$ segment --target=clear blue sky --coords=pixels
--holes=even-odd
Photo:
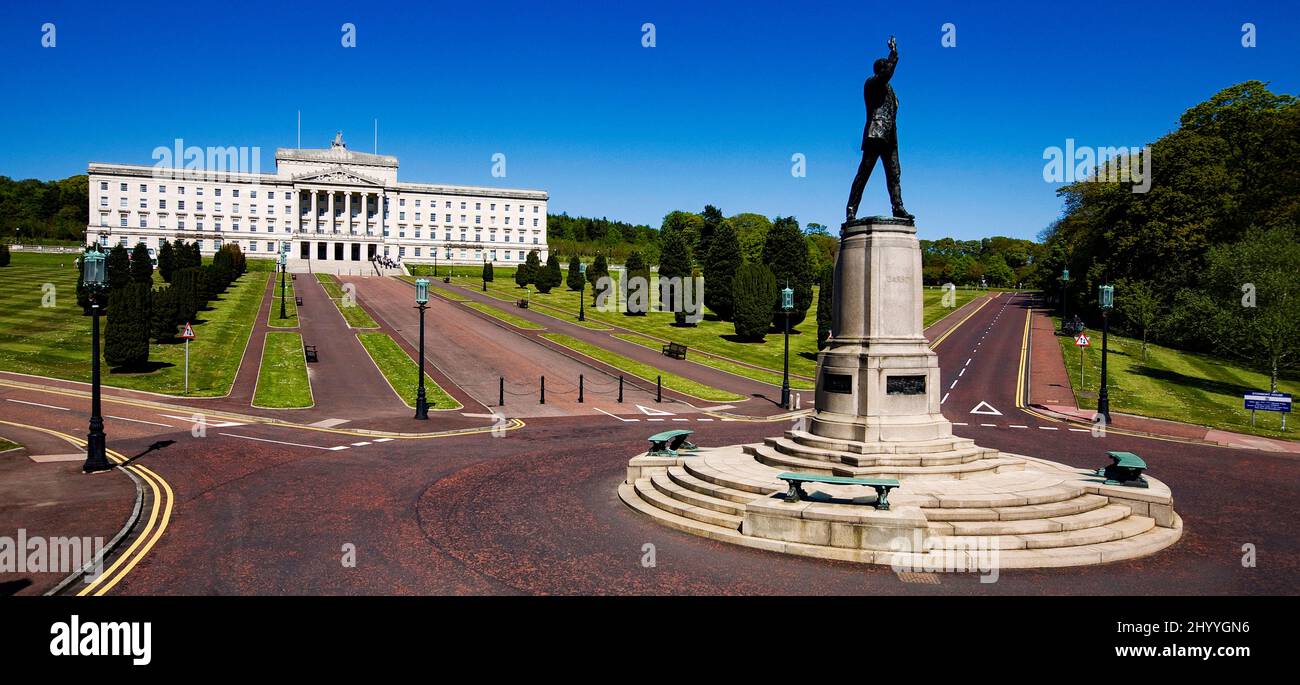
[[[0,110],[0,175],[51,179],[83,172],[89,160],[150,164],[152,149],[181,137],[188,144],[262,146],[264,170],[271,171],[275,147],[295,145],[296,111],[302,110],[304,147],[324,147],[339,128],[353,149],[371,151],[373,118],[379,118],[379,152],[399,156],[403,180],[546,189],[554,211],[657,224],[669,210],[718,205],[728,214],[749,211],[839,226],[864,122],[860,85],[893,32],[902,57],[893,83],[899,96],[904,196],[925,237],[1034,236],[1060,214],[1056,186],[1042,181],[1043,149],[1072,139],[1091,146],[1141,146],[1174,128],[1181,112],[1222,88],[1249,78],[1271,81],[1274,91],[1300,93],[1300,13],[1295,2],[867,2],[468,2],[464,3],[248,2],[229,0],[218,3],[5,2],[0,11],[0,80],[6,103]],[[888,212],[879,168],[863,203],[863,214]],[[1241,47],[1241,24],[1257,25],[1259,47]],[[40,47],[42,22],[56,24],[57,48]],[[342,23],[357,25],[357,48],[340,47]],[[941,24],[957,26],[957,48],[941,48]],[[507,178],[491,177],[491,156],[507,154]],[[807,157],[807,177],[793,178],[790,159],[797,152]],[[656,24],[656,48],[641,47],[644,22]]]

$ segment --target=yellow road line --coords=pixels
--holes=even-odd
[[[169,523],[173,507],[173,492],[166,480],[149,469],[139,465],[120,466],[139,477],[149,485],[153,493],[151,510],[145,527],[128,548],[102,573],[78,592],[76,596],[84,596],[93,592],[97,596],[102,596],[119,582],[156,544]],[[85,440],[47,428],[0,420],[0,424],[4,424],[40,432],[60,438],[79,448],[86,448]],[[115,464],[120,465],[129,461],[126,457],[113,450],[106,450],[107,457]],[[121,571],[109,581],[109,576],[122,566]],[[160,487],[166,494],[165,502],[161,496]]]
[[[946,331],[929,345],[930,349],[935,349],[955,331],[994,299],[994,296],[990,296],[971,312]]]

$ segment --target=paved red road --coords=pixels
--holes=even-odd
[[[634,405],[655,406],[653,387],[640,387],[629,380],[625,385],[623,404],[617,403],[617,379],[592,363],[583,362],[517,332],[501,322],[441,298],[431,296],[426,317],[426,360],[483,405],[497,407],[499,396],[499,378],[506,379],[506,414],[513,417],[555,416],[577,414],[602,416],[597,409],[613,413],[636,413]],[[345,281],[356,283],[358,302],[414,347],[418,345],[419,315],[413,304],[414,290],[409,284],[395,279],[344,277]],[[672,402],[670,411],[681,413],[693,411],[688,403]],[[540,404],[540,377],[547,378],[546,404]],[[577,403],[579,374],[584,376],[584,403]]]
[[[943,407],[961,433],[989,446],[1083,466],[1100,466],[1108,449],[1132,449],[1146,458],[1153,474],[1171,485],[1186,526],[1184,538],[1170,549],[1142,560],[1085,568],[1003,572],[997,584],[981,584],[974,575],[941,574],[939,585],[904,584],[890,569],[784,556],[717,543],[667,529],[625,508],[614,493],[630,455],[643,449],[645,436],[658,428],[644,421],[629,424],[607,416],[529,419],[529,426],[494,439],[490,434],[379,443],[331,433],[265,426],[242,426],[212,431],[199,440],[177,427],[170,432],[145,424],[114,427],[111,446],[130,455],[164,434],[178,442],[140,460],[166,478],[177,492],[174,523],[151,553],[112,591],[116,594],[199,593],[592,593],[1251,594],[1295,594],[1300,574],[1300,531],[1294,525],[1300,493],[1300,460],[1281,455],[1116,435],[1099,438],[1015,410],[1014,393],[1026,312],[1021,297],[987,305],[938,347],[947,400]],[[702,423],[698,415],[683,418],[704,446],[753,441],[784,429],[783,424]],[[0,397],[8,416],[78,432],[84,415],[3,400],[42,396],[9,390]],[[1242,546],[1250,544],[1258,551],[1258,566],[1242,567]],[[1001,411],[1001,416],[968,413],[981,400]],[[346,544],[356,546],[356,567],[342,564]],[[654,545],[656,566],[642,566],[646,543]],[[249,436],[297,444],[261,442]]]

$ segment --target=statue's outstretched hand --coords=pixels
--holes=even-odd
[[[896,39],[892,35],[888,42],[888,46],[891,52],[896,52]]]

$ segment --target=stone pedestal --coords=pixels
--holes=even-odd
[[[841,244],[834,275],[833,337],[830,346],[819,354],[816,387],[816,412],[811,419],[810,432],[823,437],[864,442],[905,442],[935,440],[951,437],[951,425],[940,412],[941,387],[937,356],[924,336],[920,249],[913,221],[872,216],[843,224],[841,231]]]

